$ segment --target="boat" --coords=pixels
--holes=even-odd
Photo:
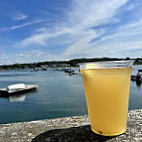
[[[18,83],[20,84],[15,84],[11,85],[6,88],[4,88],[0,89],[0,96],[9,96],[23,93],[27,93],[27,92],[36,90],[38,87],[38,85],[26,85],[22,83]]]
[[[142,83],[142,69],[139,69],[136,77],[136,81],[139,83]]]
[[[132,75],[131,78],[132,81],[141,82],[142,82],[142,69],[139,69],[137,74],[136,75]]]
[[[64,72],[69,75],[76,75],[77,73],[73,70],[69,69],[65,69]]]

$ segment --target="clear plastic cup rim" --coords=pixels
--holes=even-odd
[[[111,61],[97,62],[90,62],[80,63],[79,66],[81,70],[84,69],[99,69],[114,68],[129,68],[133,66],[134,60],[122,60],[120,61]]]

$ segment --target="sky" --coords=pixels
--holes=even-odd
[[[43,61],[64,60],[68,60],[76,58],[86,58],[109,57],[116,57],[120,58],[131,57],[142,57],[142,0],[1,0],[0,3],[0,64],[26,63]]]

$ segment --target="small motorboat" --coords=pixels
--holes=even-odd
[[[141,85],[142,81],[142,69],[139,69],[137,74],[136,75],[132,75],[131,78],[132,81],[136,81],[137,86],[138,85]]]
[[[137,84],[141,84],[142,82],[142,69],[139,69],[137,74],[136,79]]]
[[[77,73],[73,70],[69,69],[65,69],[64,72],[69,75],[76,75]]]
[[[38,88],[38,85],[26,85],[22,83],[18,83],[20,84],[15,84],[11,85],[6,88],[4,88],[0,89],[0,96],[7,96],[14,95],[22,93],[24,93],[35,90]]]

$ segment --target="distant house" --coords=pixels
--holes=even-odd
[[[51,64],[50,67],[69,67],[71,65],[69,64],[62,63],[60,64]]]
[[[64,64],[59,64],[61,68],[62,67],[69,67],[70,65],[71,64],[62,63]]]

